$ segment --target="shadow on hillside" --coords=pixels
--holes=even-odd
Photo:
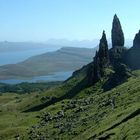
[[[112,89],[112,88],[116,88],[115,87],[120,85],[128,81],[128,77],[129,79],[132,75],[133,77],[133,75],[130,69],[128,69],[126,65],[122,64],[121,64],[117,66],[114,75],[113,73],[105,83],[103,86],[104,91],[108,91]]]
[[[119,80],[115,79],[111,80],[113,79],[108,79],[104,84],[102,87],[104,91],[105,92],[110,90],[128,81],[126,80],[128,79],[123,79]]]
[[[33,107],[22,112],[30,112],[39,111],[49,106],[65,99],[70,99],[77,95],[79,92],[87,87],[87,78],[84,79],[75,86],[69,91],[65,94],[62,96],[58,98],[54,98],[51,100],[47,102]]]

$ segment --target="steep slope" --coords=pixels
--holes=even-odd
[[[35,134],[40,132],[42,136],[46,136],[48,139],[55,138],[65,139],[84,139],[82,140],[89,139],[94,139],[100,137],[106,137],[106,135],[111,135],[111,138],[117,139],[117,137],[121,137],[121,131],[117,132],[117,131],[113,129],[119,129],[125,125],[126,125],[126,128],[123,128],[123,131],[126,131],[127,125],[128,122],[135,121],[135,117],[139,117],[139,103],[138,99],[139,91],[139,79],[129,79],[129,81],[122,85],[104,94],[100,88],[100,84],[93,87],[82,90],[76,97],[71,100],[65,100],[54,105],[53,110],[51,106],[44,110],[44,114],[42,114],[40,119],[40,123],[44,124],[44,130],[42,127],[38,129],[34,132],[30,134],[31,137]],[[60,111],[64,111],[64,116],[59,115]],[[131,133],[125,136],[126,137],[134,137]],[[47,112],[49,112],[52,118],[50,121]],[[47,137],[44,132],[47,129]],[[135,133],[139,127],[137,125],[137,129],[134,130]],[[139,136],[138,133],[135,137]],[[95,89],[100,89],[99,91]],[[136,125],[134,123],[133,127]],[[48,117],[48,119],[44,117]],[[131,87],[130,88],[125,87]],[[114,99],[114,104],[113,102]],[[113,137],[112,135],[113,132]]]
[[[92,61],[92,59],[97,48],[94,49],[82,48],[65,47],[55,52],[51,52],[36,56],[30,58],[25,61],[20,63],[7,65],[3,66],[0,67],[0,79],[17,78],[27,78],[35,76],[46,75],[47,75],[54,72],[67,71],[75,70],[80,68],[84,65],[87,64]]]
[[[104,92],[102,86],[104,83],[103,81],[97,83],[93,86],[76,91],[77,88],[74,88],[84,79],[83,75],[84,71],[79,71],[77,75],[70,79],[62,85],[55,88],[49,90],[41,94],[38,94],[38,98],[36,93],[22,95],[10,94],[5,94],[0,96],[1,103],[0,110],[0,135],[3,140],[9,139],[13,138],[18,135],[24,139],[34,139],[45,137],[50,140],[58,138],[61,139],[73,139],[78,140],[95,139],[122,139],[125,137],[129,139],[139,137],[140,135],[138,132],[139,128],[138,121],[139,123],[140,115],[139,109],[140,105],[139,99],[140,97],[140,81],[139,74],[140,72],[136,72],[137,76],[134,76],[128,79],[128,81],[107,92]],[[25,110],[35,105],[43,104],[49,101],[52,97],[54,98],[62,99],[47,105],[43,110],[32,112],[21,113],[21,110]],[[65,98],[60,98],[69,93],[73,93],[73,96],[65,96]],[[45,101],[41,100],[45,96]]]

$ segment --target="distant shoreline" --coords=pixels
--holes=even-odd
[[[19,78],[12,78],[0,80],[0,83],[9,84],[19,84],[25,82],[31,83],[44,82],[50,82],[59,81],[63,81],[70,77],[71,76],[72,76],[73,71],[67,71],[63,72],[55,72],[51,74],[42,76],[38,76],[27,78],[21,78],[23,77]]]

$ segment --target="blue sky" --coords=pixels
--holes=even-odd
[[[91,40],[100,38],[103,28],[106,32],[109,39],[110,37],[111,27],[113,15],[116,13],[120,19],[126,38],[133,39],[135,34],[140,28],[140,1],[138,0],[79,0],[0,0],[0,41],[6,40],[11,41],[45,41],[51,38],[55,38],[57,39],[62,38],[66,38],[71,40],[76,39],[80,40],[87,39]]]

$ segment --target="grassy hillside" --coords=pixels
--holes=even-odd
[[[86,88],[81,88],[85,86],[81,84],[84,79],[88,67],[85,67],[79,71],[75,72],[72,78],[60,85],[54,88],[49,89],[40,93],[36,92],[29,94],[23,94],[21,95],[13,93],[1,94],[0,99],[0,136],[2,140],[15,139],[15,136],[25,139],[42,139],[45,137],[50,140],[55,139],[66,139],[70,140],[73,139],[77,140],[96,139],[112,139],[117,140],[130,139],[136,139],[140,137],[139,131],[140,111],[140,104],[139,100],[140,96],[140,71],[135,71],[133,76],[124,83],[106,92],[104,92],[102,87],[105,81],[103,80],[95,84],[94,86]]]
[[[51,52],[36,56],[32,57],[28,59],[23,62],[16,64],[5,65],[0,67],[0,79],[22,78],[27,78],[35,76],[47,75],[54,72],[60,72],[67,71],[76,70],[87,64],[92,61],[94,55],[97,48],[95,49],[82,48],[78,48],[66,47],[54,52]]]

